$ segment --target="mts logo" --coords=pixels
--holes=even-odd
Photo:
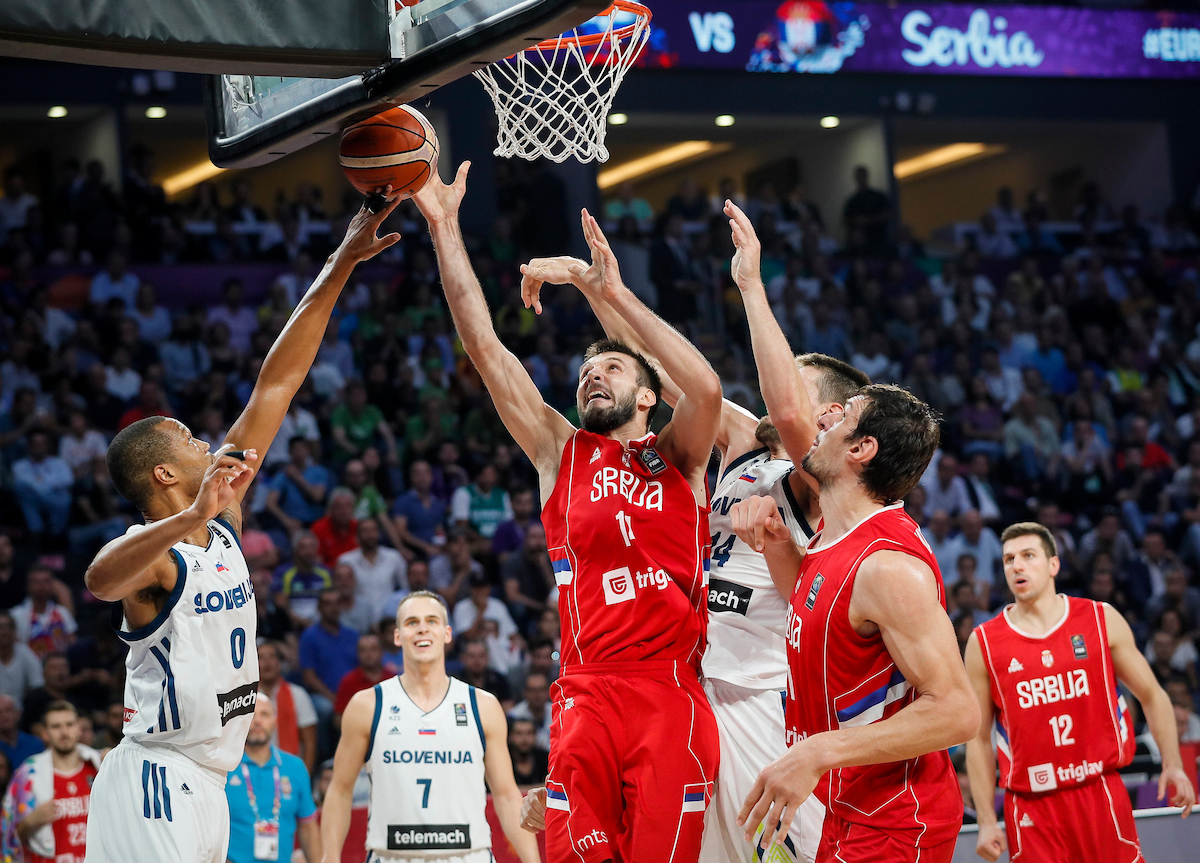
[[[702,52],[714,51],[718,53],[730,53],[735,46],[734,22],[731,16],[724,12],[708,12],[704,13],[692,12],[688,18],[698,50]]]
[[[580,839],[576,840],[576,845],[581,852],[595,847],[601,843],[607,844],[609,840],[606,833],[597,829],[593,829],[590,833],[583,835]]]

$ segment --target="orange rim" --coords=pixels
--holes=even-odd
[[[593,47],[608,41],[610,35],[620,40],[630,38],[639,25],[650,22],[652,15],[651,10],[645,6],[632,0],[614,0],[611,6],[596,17],[607,17],[618,11],[628,12],[638,16],[638,21],[614,30],[580,36],[562,36],[537,43],[527,50],[554,50],[564,43],[577,45],[583,47]]]

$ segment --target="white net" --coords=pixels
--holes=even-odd
[[[616,91],[650,37],[650,11],[639,4],[620,0],[598,17],[556,39],[546,41],[473,73],[484,85],[493,102],[498,120],[498,143],[494,155],[532,160],[543,156],[559,164],[572,155],[582,162],[608,160],[609,154],[604,144],[608,117]]]

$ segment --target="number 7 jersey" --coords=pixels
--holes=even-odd
[[[1017,792],[1043,793],[1081,785],[1131,762],[1136,745],[1130,716],[1117,684],[1107,637],[1103,603],[1063,595],[1064,610],[1061,620],[1041,637],[1021,631],[1009,620],[1008,609],[975,630],[989,677],[994,711],[994,743],[998,758],[1000,786]]]
[[[562,663],[564,668],[585,664],[648,660],[681,660],[698,670],[705,647],[709,545],[707,507],[698,505],[689,484],[678,469],[657,452],[652,434],[623,445],[618,441],[581,429],[565,445],[558,478],[541,514],[559,591],[558,605],[562,622]]]
[[[206,768],[225,774],[239,765],[255,707],[259,677],[256,645],[257,613],[248,569],[236,534],[228,524],[216,519],[208,521],[209,541],[205,547],[179,542],[172,549],[178,570],[176,583],[159,614],[149,623],[135,630],[127,630],[120,604],[114,605],[114,628],[129,647],[124,698],[124,736],[147,746],[169,746]],[[127,533],[144,528],[135,524]]]

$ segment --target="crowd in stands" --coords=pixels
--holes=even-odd
[[[822,213],[801,188],[741,190],[732,180],[708,191],[689,181],[658,211],[625,185],[603,211],[626,283],[702,348],[722,377],[726,397],[762,412],[742,306],[727,269],[733,249],[720,203],[731,197],[751,214],[763,244],[763,275],[775,312],[796,351],[825,352],[911,390],[943,414],[943,444],[922,483],[904,502],[938,555],[959,640],[1008,602],[997,535],[1010,522],[1034,519],[1052,529],[1060,545],[1059,590],[1110,602],[1128,618],[1176,709],[1182,740],[1200,742],[1197,648],[1200,640],[1200,348],[1196,213],[1174,207],[1159,220],[1109,206],[1098,187],[1086,186],[1074,213],[1050,214],[1036,193],[1020,208],[1006,189],[954,252],[935,258],[898,223],[895,203],[860,168],[842,213]],[[114,743],[121,728],[122,646],[110,631],[107,608],[83,591],[82,573],[96,549],[140,519],[109,481],[104,455],[110,436],[135,419],[158,414],[176,417],[215,446],[245,404],[263,358],[358,201],[327,214],[313,187],[279,198],[272,219],[256,206],[245,174],[226,189],[206,184],[185,204],[170,203],[152,181],[151,153],[137,150],[119,192],[96,165],[67,166],[52,194],[38,200],[11,171],[0,206],[0,524],[0,741],[10,766],[34,749],[38,706],[65,697],[83,708],[88,742]],[[404,205],[391,217],[405,239],[346,286],[309,375],[245,502],[243,543],[257,597],[262,688],[277,707],[279,744],[314,768],[330,754],[349,697],[402,668],[393,635],[396,606],[410,590],[434,590],[449,604],[454,635],[452,673],[495,694],[509,711],[514,765],[523,784],[543,779],[560,638],[554,577],[541,524],[535,471],[511,440],[457,339],[440,292],[432,250],[414,209]],[[576,372],[584,347],[601,332],[578,291],[547,288],[540,317],[520,301],[518,265],[533,254],[566,252],[569,240],[563,184],[542,166],[501,162],[496,168],[498,217],[490,234],[468,242],[500,336],[521,358],[546,400],[575,422]],[[253,301],[235,278],[204,306],[172,306],[168,288],[140,280],[138,264],[278,262],[277,280]],[[69,313],[50,304],[48,283],[65,266],[91,275],[89,303]],[[1152,775],[1153,743],[1145,734],[1137,769]],[[1071,222],[1070,231],[1046,229],[1051,214]]]

